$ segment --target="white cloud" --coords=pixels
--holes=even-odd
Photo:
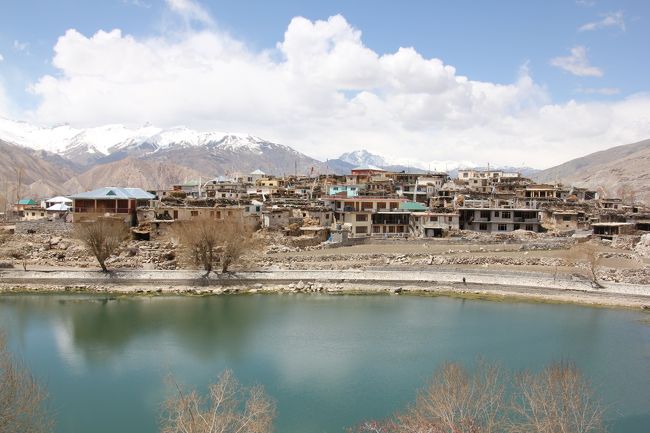
[[[612,12],[602,15],[603,17],[601,20],[587,23],[578,28],[579,31],[591,31],[611,27],[617,27],[621,30],[625,32],[626,28],[623,11],[618,11],[616,12]]]
[[[607,95],[609,96],[618,94],[621,92],[619,88],[610,87],[594,88],[585,88],[581,87],[576,89],[576,92],[586,94],[594,94]]]
[[[600,77],[604,75],[600,68],[590,65],[587,56],[587,49],[583,46],[576,46],[570,49],[571,54],[570,56],[562,57],[558,57],[551,59],[551,64],[575,75],[580,76],[585,76]]]
[[[0,52],[0,62],[4,61],[4,57]]]
[[[516,80],[508,85],[477,81],[457,74],[455,68],[436,58],[425,58],[413,48],[401,48],[394,53],[380,54],[364,46],[361,33],[339,15],[320,22],[297,17],[290,22],[282,40],[273,49],[258,52],[214,29],[190,30],[169,36],[137,38],[115,30],[87,36],[70,29],[55,43],[53,64],[59,73],[41,77],[30,89],[42,99],[31,119],[46,124],[68,122],[76,126],[95,126],[114,122],[135,126],[149,122],[162,127],[183,125],[202,130],[224,130],[249,132],[290,146],[323,160],[353,149],[364,148],[392,159],[420,161],[425,167],[428,161],[458,160],[543,167],[605,147],[650,137],[650,98],[646,95],[617,102],[553,104],[544,88],[535,83],[525,64]]]
[[[197,2],[193,0],[166,0],[166,3],[170,10],[178,14],[186,20],[186,22],[196,21],[205,24],[213,24],[213,20],[209,13]]]
[[[29,47],[29,43],[27,42],[23,42],[16,40],[14,40],[13,45],[14,49],[18,51],[26,52],[27,51]]]
[[[0,117],[4,117],[6,118],[10,117],[11,112],[10,111],[10,101],[1,78],[0,76]]]
[[[149,9],[152,5],[143,0],[122,0],[122,3],[143,8]]]

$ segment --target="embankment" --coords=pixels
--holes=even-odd
[[[163,271],[119,270],[108,273],[84,270],[0,270],[0,292],[44,292],[73,291],[126,293],[184,293],[193,294],[319,292],[334,294],[391,293],[433,295],[447,295],[477,298],[514,298],[548,302],[565,302],[648,309],[650,305],[650,286],[606,282],[603,289],[595,289],[585,280],[567,277],[558,277],[543,273],[527,272],[474,270],[438,270],[406,269],[375,269],[335,271],[321,270],[282,270],[212,274],[206,279],[200,271]]]

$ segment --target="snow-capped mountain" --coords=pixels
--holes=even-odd
[[[345,162],[354,166],[362,166],[366,167],[371,166],[382,167],[390,165],[383,157],[371,153],[366,150],[354,150],[356,151],[348,152],[343,154],[338,157],[339,160]]]
[[[212,131],[208,132],[197,131],[183,127],[164,129],[148,125],[135,129],[120,125],[109,125],[85,129],[80,129],[65,125],[48,128],[0,118],[0,140],[30,151],[29,155],[45,160],[52,161],[68,171],[73,170],[74,182],[67,184],[85,188],[107,185],[123,186],[137,178],[139,186],[147,188],[161,188],[170,186],[171,179],[182,181],[187,178],[211,177],[229,172],[248,173],[258,169],[275,174],[304,174],[313,171],[323,173],[327,170],[324,164],[299,152],[288,146],[274,143],[256,136]],[[48,179],[49,184],[60,184],[60,179]],[[63,188],[60,193],[77,192]],[[139,177],[127,176],[137,171]],[[18,151],[16,147],[8,147],[14,153]]]
[[[287,146],[270,142],[259,137],[246,134],[237,134],[214,131],[204,132],[182,127],[163,129],[148,125],[133,129],[119,124],[83,129],[74,128],[65,125],[48,128],[0,118],[0,138],[8,142],[33,149],[44,150],[57,154],[85,168],[101,163],[114,162],[128,157],[151,158],[160,153],[167,156],[174,151],[197,149],[221,157],[251,155],[261,156],[273,152],[284,153],[293,159],[282,168],[286,171],[295,166],[294,159],[311,159]],[[273,169],[267,163],[267,169]]]

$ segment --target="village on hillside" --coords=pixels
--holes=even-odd
[[[354,167],[348,175],[311,175],[275,176],[257,170],[245,175],[239,174],[187,181],[159,190],[146,191],[133,184],[127,187],[110,186],[59,197],[22,197],[2,216],[0,252],[2,267],[46,268],[61,267],[90,268],[96,266],[91,254],[73,233],[76,225],[108,218],[124,222],[130,237],[105,263],[117,269],[172,270],[193,268],[181,260],[175,228],[204,221],[235,222],[255,236],[247,258],[234,269],[369,269],[394,266],[423,266],[478,268],[493,267],[571,275],[582,266],[587,280],[644,284],[650,281],[647,261],[650,256],[650,211],[629,188],[622,188],[619,197],[604,197],[602,192],[557,184],[538,184],[516,172],[474,169],[459,170],[456,179],[443,172],[392,172],[373,166]],[[588,242],[599,247],[595,253],[582,252],[579,247]]]
[[[173,185],[164,190],[145,191],[134,185],[127,187],[109,187],[57,197],[22,197],[1,216],[5,230],[27,231],[37,221],[36,227],[63,222],[73,223],[103,216],[120,216],[133,228],[134,236],[149,239],[159,236],[176,221],[185,221],[203,217],[218,219],[243,218],[251,227],[278,231],[288,236],[314,238],[315,242],[342,243],[367,238],[414,238],[453,237],[469,231],[485,234],[499,234],[516,231],[566,233],[583,236],[592,234],[604,239],[650,231],[650,210],[635,198],[633,191],[621,188],[620,197],[604,197],[599,192],[573,186],[538,184],[516,172],[468,169],[458,171],[458,177],[453,179],[443,172],[405,173],[389,172],[377,167],[369,166],[352,169],[349,175],[277,176],[266,174],[260,170],[244,175],[219,176],[209,180],[199,179]]]

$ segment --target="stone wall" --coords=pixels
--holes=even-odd
[[[52,221],[44,220],[22,221],[15,222],[15,233],[20,234],[26,234],[30,233],[45,234],[53,236],[60,236],[65,237],[71,235],[73,224],[61,219],[56,219]]]

